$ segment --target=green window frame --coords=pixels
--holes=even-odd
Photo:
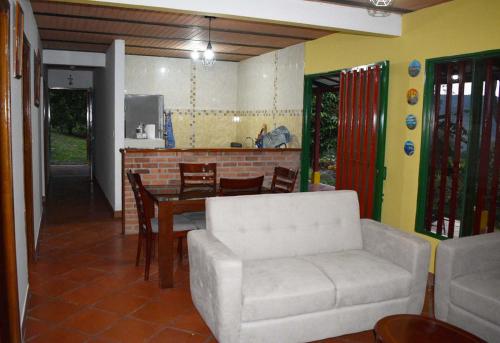
[[[448,237],[425,230],[425,219],[427,200],[428,173],[430,164],[431,151],[433,112],[434,100],[435,68],[438,63],[449,63],[458,62],[466,60],[472,61],[473,68],[477,68],[478,61],[489,58],[500,56],[500,50],[489,50],[487,51],[428,59],[425,62],[425,78],[422,120],[421,151],[420,156],[418,186],[417,205],[415,224],[415,232],[426,235],[439,240],[443,240],[448,239]],[[471,142],[468,146],[466,155],[468,160],[477,157],[479,148],[478,139],[474,139],[480,134],[479,129],[471,129]],[[477,168],[467,167],[464,188],[466,193],[473,191],[473,182],[477,177]],[[463,219],[463,224],[460,230],[460,237],[469,236],[472,234],[472,219],[471,215],[466,213]],[[477,70],[473,70],[472,87],[473,99],[477,94],[481,95],[482,89],[482,81],[476,75]],[[479,113],[482,107],[482,101],[472,101],[472,112]],[[459,206],[466,208],[473,206],[471,202],[471,197],[467,197]],[[473,128],[473,121],[479,117],[470,115],[470,127]]]

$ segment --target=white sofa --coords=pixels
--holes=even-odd
[[[425,240],[371,220],[360,220],[357,194],[351,191],[331,191],[327,192],[278,194],[211,198],[206,200],[207,231],[191,231],[188,235],[191,293],[194,304],[220,343],[245,342],[304,342],[371,329],[379,318],[396,313],[421,313],[427,280],[430,246]]]
[[[435,296],[435,314],[437,318],[462,328],[480,337],[489,342],[500,342],[500,232],[443,241],[439,244],[436,255]]]

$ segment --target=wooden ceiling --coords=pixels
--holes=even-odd
[[[123,39],[126,43],[126,54],[185,58],[189,58],[191,50],[204,50],[208,42],[208,20],[203,16],[186,14],[71,3],[40,1],[31,1],[44,49],[105,52],[114,39]],[[217,60],[239,61],[271,51],[321,37],[333,33],[331,31],[222,18],[216,18],[212,23],[211,39]]]
[[[407,13],[446,2],[450,1],[452,0],[393,0],[392,6],[385,8],[379,8],[382,10],[386,10],[387,12],[402,13],[402,14]],[[352,6],[357,7],[361,7],[369,9],[375,8],[370,4],[369,0],[308,0],[311,1],[317,1],[330,3],[334,4]]]

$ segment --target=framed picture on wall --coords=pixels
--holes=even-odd
[[[40,52],[38,49],[34,51],[34,102],[35,106],[39,107],[40,103],[40,94],[41,72],[41,57]]]
[[[22,78],[22,62],[23,46],[24,24],[24,14],[22,8],[19,3],[16,3],[15,31],[14,33],[15,63],[15,78]]]

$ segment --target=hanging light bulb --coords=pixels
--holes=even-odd
[[[205,18],[209,19],[209,39],[207,47],[203,53],[202,64],[205,66],[210,66],[214,65],[215,61],[215,54],[212,47],[211,40],[211,20],[216,18],[208,16]]]

